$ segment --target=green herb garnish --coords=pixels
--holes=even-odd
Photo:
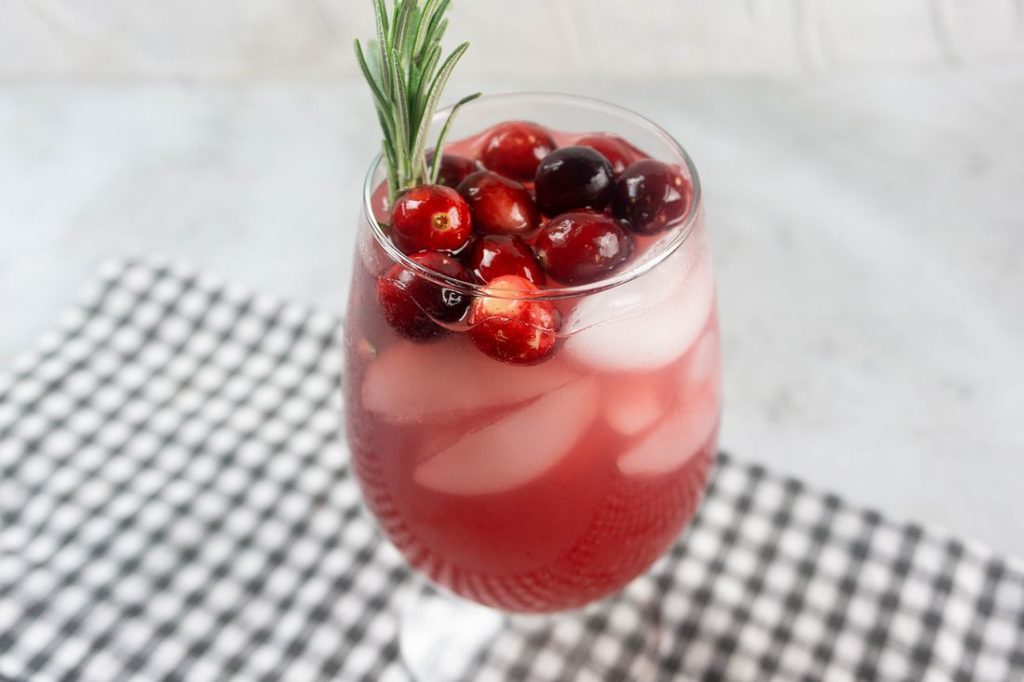
[[[378,39],[368,41],[365,53],[359,40],[355,41],[356,58],[371,89],[383,136],[383,149],[386,158],[390,197],[393,202],[398,194],[417,185],[436,183],[440,168],[441,152],[453,118],[460,107],[481,95],[476,93],[460,100],[454,106],[437,139],[432,166],[428,167],[426,159],[427,136],[443,90],[455,66],[469,47],[469,43],[462,43],[442,61],[441,41],[448,23],[444,15],[452,0],[426,0],[422,7],[420,0],[396,0],[389,16],[384,0],[373,0]]]

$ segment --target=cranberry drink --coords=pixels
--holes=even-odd
[[[354,466],[366,500],[385,533],[413,566],[447,589],[477,602],[506,610],[548,612],[577,607],[614,592],[648,568],[676,538],[696,510],[715,454],[720,404],[719,344],[713,273],[702,219],[697,175],[683,153],[652,158],[630,140],[601,131],[553,129],[545,120],[492,122],[490,126],[426,156],[437,180],[392,193],[380,167],[370,174],[347,320],[345,388],[348,432]]]

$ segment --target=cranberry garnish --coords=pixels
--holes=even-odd
[[[594,149],[604,156],[612,164],[613,172],[617,175],[623,172],[631,163],[646,156],[621,137],[606,133],[593,133],[580,138],[573,144]]]
[[[488,235],[480,238],[473,247],[469,256],[469,265],[475,275],[485,283],[505,275],[516,275],[524,278],[534,284],[542,285],[545,281],[545,275],[532,250],[521,238],[510,235]]]
[[[495,359],[506,363],[528,365],[537,364],[550,358],[557,346],[561,317],[554,305],[547,301],[531,299],[529,294],[538,291],[538,287],[521,277],[506,274],[493,280],[488,284],[488,291],[496,295],[476,298],[470,308],[469,318],[471,339],[478,349]]]
[[[588,147],[571,146],[558,149],[545,157],[537,169],[535,184],[538,206],[545,215],[552,216],[568,211],[587,208],[601,211],[609,204],[614,194],[614,173],[610,162],[598,152]]]
[[[484,143],[481,155],[481,161],[486,168],[512,179],[522,181],[532,180],[540,161],[557,147],[548,130],[538,124],[525,121],[514,121],[500,124],[494,127]]]
[[[517,234],[527,232],[537,227],[538,219],[537,211],[530,193],[523,185],[490,171],[478,171],[466,178],[458,187],[459,192],[469,204],[475,229],[479,232],[501,234]]]
[[[538,235],[534,246],[539,260],[547,273],[556,279],[571,284],[592,282],[615,269],[628,259],[632,251],[632,238],[612,217],[590,211],[581,211],[563,214],[551,220]]]
[[[439,185],[425,185],[409,189],[397,199],[391,211],[391,230],[393,242],[406,254],[427,250],[456,252],[465,246],[472,232],[471,212],[464,199],[453,189]]]
[[[469,298],[461,293],[432,282],[413,272],[399,263],[393,267],[377,281],[377,293],[383,317],[400,335],[415,341],[428,341],[443,334],[447,331],[434,321],[455,322],[462,318],[469,304]],[[426,251],[410,255],[412,260],[433,271],[464,282],[472,282],[472,276],[458,260],[444,253]]]
[[[477,171],[478,167],[475,162],[465,157],[447,153],[442,155],[437,183],[455,189],[468,176]],[[426,159],[428,167],[433,166],[433,153],[428,153]]]
[[[615,203],[615,214],[625,220],[633,231],[642,234],[653,234],[665,229],[686,215],[693,200],[693,187],[688,178],[677,168],[653,159],[643,159],[630,165],[617,181]]]

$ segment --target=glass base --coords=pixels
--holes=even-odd
[[[662,612],[650,579],[642,577],[616,595],[574,611],[551,614],[508,614],[455,597],[418,578],[407,585],[398,600],[400,654],[407,670],[418,682],[473,680],[483,677],[498,679],[563,680],[654,679],[658,667]]]

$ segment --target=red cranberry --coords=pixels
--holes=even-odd
[[[579,138],[574,144],[580,146],[588,147],[597,151],[611,163],[615,175],[621,174],[631,163],[646,156],[621,137],[606,133],[594,133]]]
[[[377,280],[377,294],[383,317],[400,335],[415,341],[428,341],[443,334],[447,331],[435,321],[456,322],[462,318],[469,304],[469,297],[419,276],[405,266],[398,264]],[[426,251],[410,255],[412,260],[433,271],[464,282],[472,282],[472,276],[460,262],[453,257],[443,253]]]
[[[612,167],[608,160],[598,152],[588,147],[571,146],[558,149],[545,157],[537,169],[535,184],[538,206],[545,215],[552,216],[568,211],[587,208],[601,211],[609,204],[614,194],[614,175]]]
[[[425,185],[410,189],[397,199],[391,211],[391,232],[393,241],[405,254],[427,250],[456,252],[465,246],[472,232],[471,212],[464,199],[453,189],[439,185]]]
[[[469,176],[458,186],[458,190],[470,206],[474,227],[478,232],[500,234],[518,234],[534,230],[538,223],[537,211],[530,193],[523,185],[490,171],[478,171]]]
[[[481,161],[486,168],[518,181],[532,180],[540,161],[556,148],[556,144],[549,132],[538,124],[525,121],[515,121],[499,124],[493,128],[484,143],[481,155]]]
[[[693,201],[693,187],[688,178],[677,168],[653,159],[644,159],[631,164],[618,180],[614,204],[616,215],[625,220],[632,230],[641,234],[653,234],[666,229],[686,215]]]
[[[442,155],[437,183],[454,189],[468,176],[478,170],[476,163],[465,157],[447,153]],[[433,153],[427,153],[427,165],[431,168],[433,161]]]
[[[591,211],[583,211],[563,214],[551,220],[538,235],[534,246],[539,260],[548,274],[560,281],[572,284],[592,282],[614,270],[629,258],[632,251],[632,240],[628,233],[611,217]]]
[[[498,277],[506,275],[516,275],[524,278],[534,284],[543,285],[546,279],[542,269],[529,245],[520,238],[512,235],[488,235],[480,238],[475,244],[469,255],[469,265],[476,277],[485,282],[489,282]]]
[[[469,314],[470,336],[477,348],[494,359],[511,364],[534,365],[549,359],[556,349],[562,317],[551,302],[529,298],[539,288],[522,277],[507,275],[493,279],[487,289],[495,295],[477,298],[472,303]]]

